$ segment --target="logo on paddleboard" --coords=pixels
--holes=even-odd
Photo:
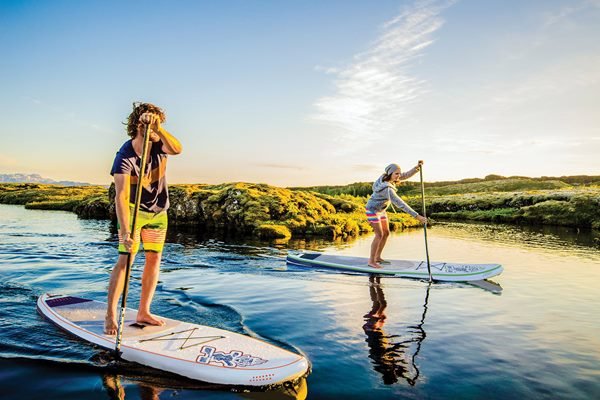
[[[196,362],[204,364],[219,364],[226,367],[236,368],[237,367],[247,367],[259,365],[267,362],[267,360],[247,354],[244,354],[242,351],[234,350],[228,353],[217,351],[215,347],[209,346],[203,346],[200,350],[200,355],[197,357]]]
[[[446,272],[451,273],[465,273],[480,272],[478,271],[482,268],[476,265],[458,265],[454,264],[452,265],[446,265],[444,269],[445,269]]]

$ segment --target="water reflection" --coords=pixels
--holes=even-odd
[[[501,295],[503,289],[501,285],[491,280],[485,279],[487,280],[485,280],[468,281],[464,283],[470,286],[477,287],[496,295]]]
[[[136,395],[142,400],[158,400],[162,397],[169,398],[176,396],[178,391],[185,389],[192,390],[209,390],[229,392],[237,394],[241,398],[268,400],[274,399],[289,400],[302,400],[306,399],[308,390],[307,387],[306,378],[302,378],[295,382],[288,382],[273,388],[268,388],[262,391],[258,389],[254,390],[251,388],[239,388],[199,382],[189,382],[184,377],[180,382],[175,378],[165,378],[155,377],[151,380],[145,377],[139,377],[122,375],[113,373],[107,373],[102,375],[102,384],[110,400],[122,400],[126,399],[126,393],[132,391],[131,386],[137,387],[137,391]]]
[[[593,250],[600,250],[600,232],[596,230],[589,230],[576,228],[556,226],[537,226],[502,224],[494,224],[479,222],[439,222],[436,227],[441,235],[455,238],[471,240],[475,238],[481,240],[503,245],[511,244],[523,248],[531,248],[547,250],[571,255],[577,253],[588,256],[594,254]]]
[[[364,315],[365,321],[363,328],[369,348],[369,357],[372,361],[373,369],[382,375],[383,383],[387,385],[397,383],[400,377],[404,379],[412,386],[416,385],[420,372],[415,361],[423,341],[426,337],[426,333],[423,327],[427,311],[431,283],[428,283],[420,322],[407,326],[403,333],[388,335],[384,329],[387,317],[385,313],[387,302],[381,284],[381,277],[372,275],[369,279],[369,290],[372,303],[372,309]]]
[[[416,360],[427,334],[424,328],[432,282],[428,282],[426,287],[419,321],[411,324],[407,321],[405,327],[394,327],[400,331],[393,334],[388,334],[385,329],[387,318],[386,310],[387,303],[381,282],[381,276],[371,275],[369,279],[369,292],[372,303],[371,310],[363,316],[365,321],[363,328],[369,348],[369,357],[372,361],[373,369],[381,374],[384,385],[391,385],[397,383],[401,377],[410,385],[414,387],[420,375],[420,371],[417,365]],[[493,281],[485,280],[454,283],[440,283],[436,285],[465,285],[477,287],[496,295],[501,295],[502,287]]]
[[[317,251],[332,245],[343,246],[349,246],[359,238],[353,237],[345,239],[338,238],[334,240],[320,237],[295,237],[289,240],[267,239],[260,239],[256,237],[219,231],[203,230],[195,226],[175,225],[170,227],[167,231],[166,242],[179,245],[185,250],[194,249],[221,249],[233,252],[242,255],[254,255],[268,249],[275,251],[280,251],[283,255],[290,249],[301,249]],[[114,242],[118,241],[116,226],[110,223],[110,234],[107,240]]]
[[[102,378],[103,385],[110,399],[115,400],[125,400],[125,390],[121,382],[122,377],[119,375],[104,375]],[[158,400],[160,393],[164,390],[144,383],[138,383],[140,400]]]

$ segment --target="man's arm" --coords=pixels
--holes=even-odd
[[[171,155],[175,155],[180,154],[182,150],[182,146],[180,142],[172,135],[162,127],[160,119],[158,115],[148,112],[140,115],[140,122],[146,124],[150,123],[152,131],[156,133],[160,138],[162,142],[162,150],[167,154]]]
[[[116,213],[119,223],[120,228],[119,231],[121,237],[124,243],[128,243],[128,239],[131,233],[130,220],[130,211],[129,207],[130,195],[130,175],[126,174],[114,174],[115,190],[116,194],[115,199]]]
[[[160,137],[163,144],[162,147],[164,152],[170,155],[175,155],[180,154],[182,150],[182,146],[180,142],[176,138],[163,128],[159,124],[159,128],[157,131],[158,136]]]
[[[149,114],[143,114],[140,119],[143,122],[148,120],[146,118],[151,118],[152,123],[151,129],[161,138],[162,144],[162,148],[165,153],[171,155],[175,155],[180,154],[182,150],[182,146],[180,142],[172,135],[166,130],[162,127],[160,119],[157,115],[148,113]],[[149,117],[144,116],[149,115]]]

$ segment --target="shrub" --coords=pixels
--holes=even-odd
[[[256,230],[257,236],[263,239],[290,239],[292,235],[290,231],[287,227],[283,225],[269,224],[261,224]]]

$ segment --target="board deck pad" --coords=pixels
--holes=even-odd
[[[162,326],[145,325],[136,323],[137,310],[126,309],[121,346],[121,357],[125,360],[170,372],[201,381],[228,385],[257,386],[271,385],[294,380],[306,375],[309,369],[309,361],[303,356],[289,351],[255,338],[221,329],[160,317],[166,324]],[[84,340],[111,350],[115,349],[115,335],[104,335],[104,320],[106,312],[106,303],[80,297],[46,294],[39,297],[37,306],[40,313],[63,329]]]
[[[314,267],[331,268],[341,270],[383,275],[391,275],[421,279],[429,279],[427,261],[390,260],[382,265],[381,269],[368,266],[368,258],[347,256],[313,252],[298,253],[289,251],[286,259],[289,264],[307,267]],[[486,279],[498,275],[504,270],[500,264],[473,264],[438,262],[430,262],[432,278],[439,281],[469,281]]]

